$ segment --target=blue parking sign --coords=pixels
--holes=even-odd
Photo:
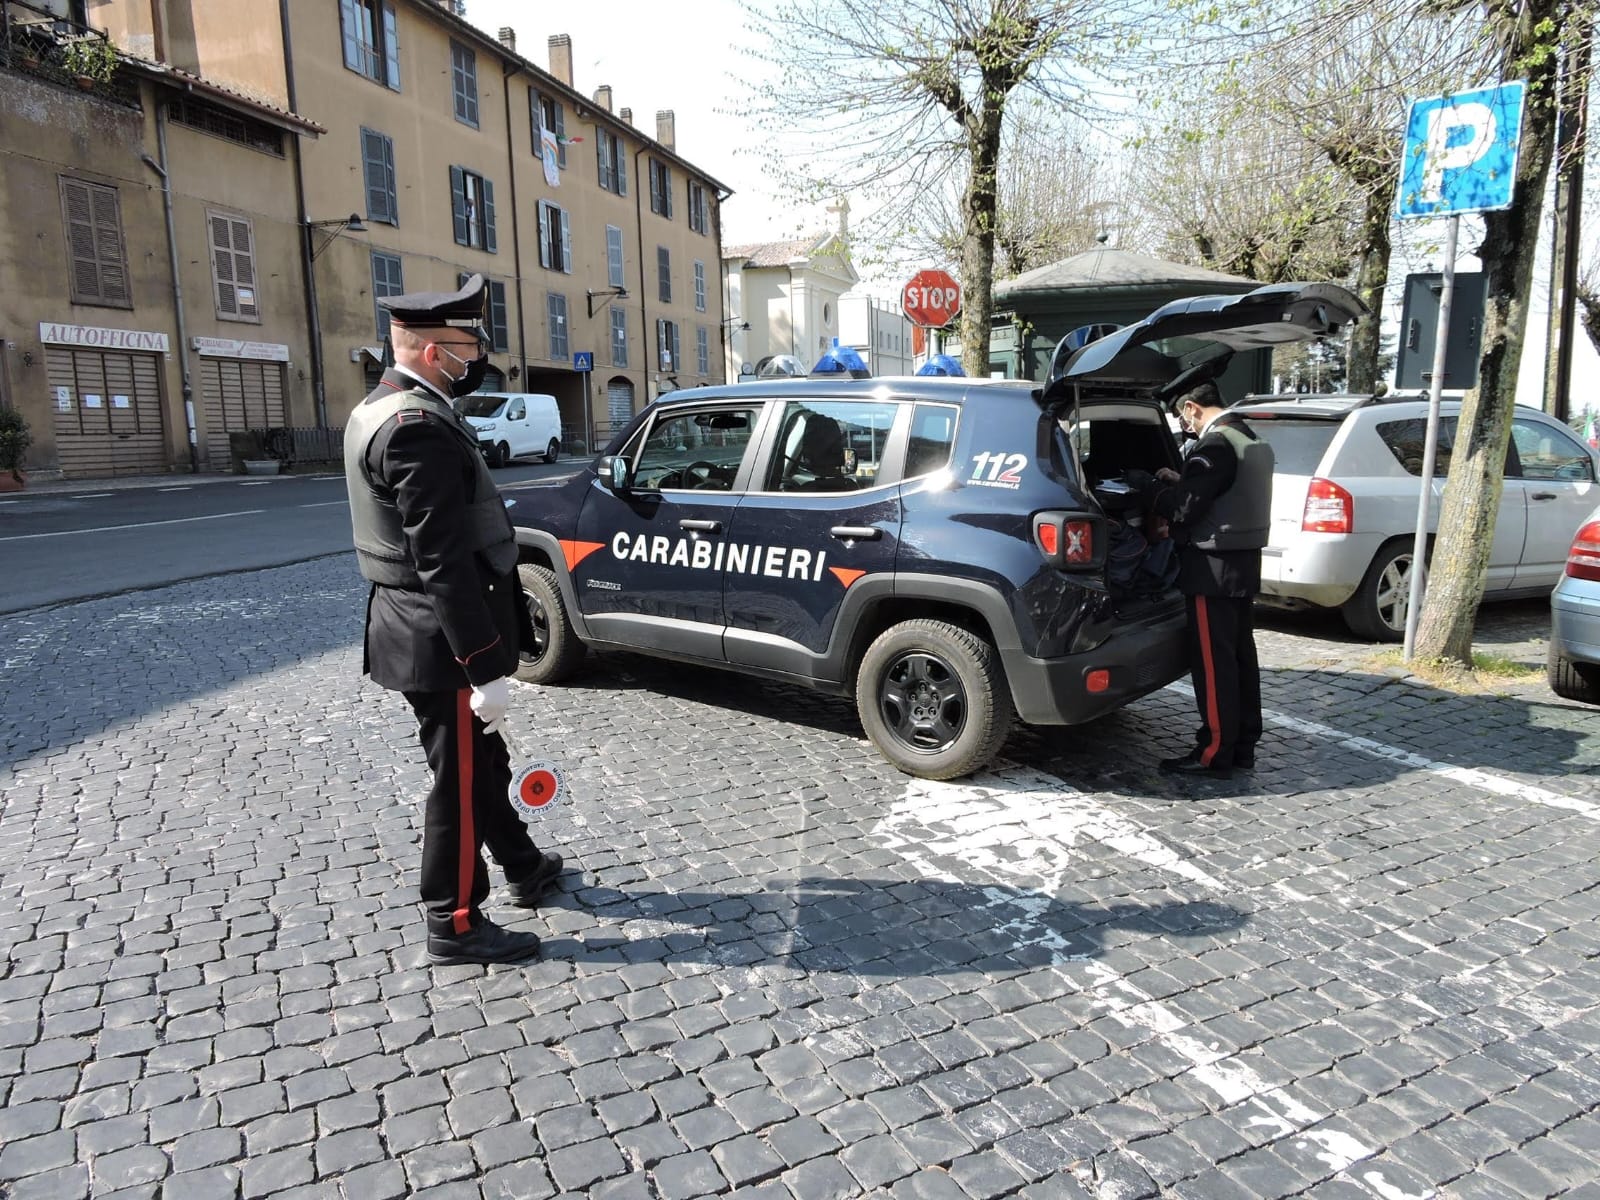
[[[593,372],[593,352],[574,352],[573,359],[573,367],[576,372]]]
[[[1526,85],[1519,81],[1488,88],[1413,101],[1407,121],[1397,202],[1397,217],[1435,217],[1466,212],[1504,209],[1511,205]]]

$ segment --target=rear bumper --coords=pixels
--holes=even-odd
[[[1329,608],[1341,606],[1355,594],[1384,538],[1377,534],[1322,534],[1301,532],[1285,544],[1269,546],[1262,551],[1262,594],[1267,597],[1294,600]]]
[[[1036,725],[1070,725],[1082,723],[1117,709],[1185,675],[1188,670],[1184,640],[1186,615],[1182,609],[1115,636],[1094,650],[1054,659],[1036,659],[1016,650],[1001,652],[1016,712],[1025,723]],[[1091,672],[1107,671],[1110,683],[1103,691],[1091,692],[1087,684]]]
[[[1564,577],[1551,596],[1552,630],[1550,644],[1552,652],[1571,661],[1590,664],[1600,664],[1600,583]]]

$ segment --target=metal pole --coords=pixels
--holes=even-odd
[[[1430,383],[1428,417],[1426,423],[1423,458],[1410,578],[1405,599],[1406,615],[1403,658],[1407,663],[1412,659],[1418,622],[1426,585],[1426,552],[1437,448],[1441,393],[1446,361],[1449,325],[1455,278],[1455,266],[1460,215],[1453,214],[1448,218],[1434,359]]]
[[[197,429],[189,355],[188,335],[175,231],[174,210],[168,167],[166,128],[166,99],[156,99],[156,124],[159,161],[152,161],[146,154],[142,160],[154,169],[161,178],[164,210],[178,342],[178,357],[191,473],[198,473]]]

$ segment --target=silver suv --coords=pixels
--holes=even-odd
[[[1352,632],[1372,640],[1397,641],[1403,638],[1427,414],[1426,399],[1343,395],[1253,396],[1233,407],[1275,451],[1271,541],[1263,553],[1262,600],[1285,606],[1338,608]],[[1600,498],[1596,482],[1600,459],[1562,424],[1535,409],[1518,406],[1514,418],[1502,497],[1488,568],[1485,598],[1502,599],[1548,595],[1562,573],[1573,536]],[[1432,513],[1435,522],[1456,433],[1459,399],[1442,402]]]

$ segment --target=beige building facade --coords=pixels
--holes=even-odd
[[[340,426],[381,370],[385,324],[376,300],[400,292],[453,290],[474,271],[490,279],[491,374],[486,390],[550,392],[559,399],[567,450],[586,452],[661,392],[724,380],[720,207],[729,190],[676,155],[674,114],[661,111],[647,134],[602,86],[587,96],[573,87],[571,42],[552,37],[547,69],[519,55],[512,30],[490,37],[431,0],[99,0],[86,14],[97,30],[78,29],[66,2],[55,24],[76,38],[106,33],[124,54],[115,95],[76,94],[60,74],[0,63],[0,135],[7,152],[33,144],[52,151],[7,169],[0,264],[40,286],[1,299],[4,397],[24,410],[36,435],[30,466],[63,475],[227,468],[228,434],[236,428]],[[63,286],[68,228],[59,211],[63,173],[117,193],[73,191],[74,204],[116,203],[132,301],[79,303]],[[73,390],[73,418],[101,441],[73,441],[60,387]],[[132,355],[86,366],[88,340]],[[170,186],[175,255],[167,250],[164,180]],[[55,347],[18,333],[42,322]],[[222,277],[242,269],[249,283]]]

